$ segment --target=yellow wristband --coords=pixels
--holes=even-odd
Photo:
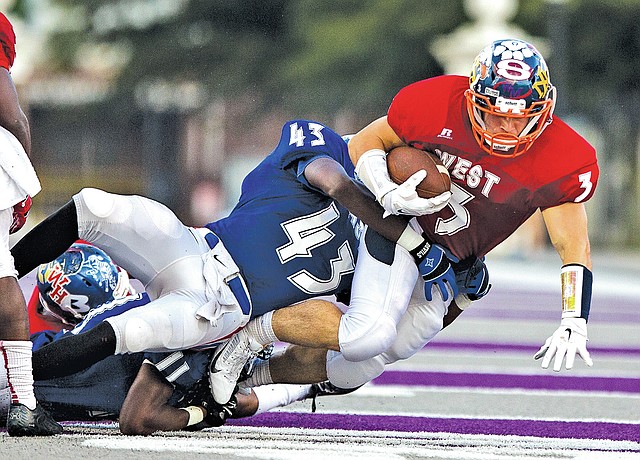
[[[189,414],[189,418],[186,426],[191,426],[199,423],[204,420],[204,413],[202,408],[195,406],[188,406],[180,409],[185,411]]]

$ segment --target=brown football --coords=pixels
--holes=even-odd
[[[423,198],[430,198],[450,190],[451,184],[450,176],[447,169],[443,164],[437,155],[432,153],[407,146],[403,146],[392,149],[387,156],[387,164],[390,177],[395,183],[400,184],[405,181],[416,172],[423,169],[427,172],[427,176],[418,186],[416,190],[419,196]]]

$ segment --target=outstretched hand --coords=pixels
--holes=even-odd
[[[587,333],[587,324],[585,319],[581,318],[566,318],[561,320],[561,326],[547,339],[545,343],[534,356],[536,360],[543,358],[541,366],[545,369],[549,367],[551,360],[555,357],[553,369],[556,373],[560,371],[564,360],[566,369],[570,370],[574,365],[576,354],[580,356],[589,367],[593,366],[593,362],[587,349],[586,344],[588,340]]]

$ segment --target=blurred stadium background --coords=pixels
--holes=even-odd
[[[640,245],[639,121],[640,77],[640,0],[453,0],[446,2],[431,0],[242,0],[0,0],[0,8],[16,26],[17,57],[13,72],[22,103],[30,118],[33,138],[33,161],[43,184],[28,225],[34,225],[85,186],[95,186],[115,192],[144,194],[171,206],[187,224],[200,225],[224,215],[237,199],[242,176],[274,147],[282,122],[293,117],[317,119],[343,133],[354,132],[385,112],[395,92],[410,82],[444,73],[466,73],[478,50],[493,39],[515,34],[530,40],[547,56],[553,82],[559,89],[558,113],[597,147],[602,172],[597,194],[588,204],[593,249],[634,254]],[[549,244],[536,218],[501,249],[522,257]]]

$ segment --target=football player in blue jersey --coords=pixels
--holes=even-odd
[[[66,377],[36,381],[34,387],[36,397],[55,420],[119,420],[121,432],[128,434],[149,434],[155,431],[172,431],[187,428],[193,412],[204,417],[201,423],[188,429],[222,425],[230,416],[243,417],[308,397],[313,393],[311,385],[283,385],[260,388],[245,395],[239,395],[227,406],[216,405],[211,399],[207,375],[211,351],[185,351],[163,353],[136,353],[111,356],[81,371]],[[30,304],[32,317],[44,319],[30,336],[34,351],[81,330],[74,328],[86,318],[81,329],[88,330],[100,323],[114,308],[121,311],[149,303],[149,298],[144,293],[136,295],[125,271],[113,263],[107,254],[95,247],[82,243],[77,243],[55,260],[38,266],[36,285]],[[0,373],[0,423],[5,423],[11,399],[6,378]]]
[[[145,197],[116,195],[95,189],[83,189],[70,202],[33,229],[13,249],[17,269],[22,276],[42,261],[55,257],[79,237],[107,251],[114,261],[143,283],[150,298],[148,304],[111,317],[84,334],[61,340],[38,351],[34,356],[34,375],[37,379],[68,375],[113,354],[206,347],[218,345],[256,316],[254,335],[259,341],[242,341],[225,349],[234,351],[228,360],[218,355],[213,372],[224,376],[221,384],[212,389],[219,404],[228,402],[244,362],[235,356],[251,356],[263,345],[276,340],[338,352],[347,360],[360,361],[379,354],[395,340],[396,326],[406,308],[419,272],[426,281],[425,291],[446,297],[458,294],[453,270],[441,248],[430,244],[399,216],[383,217],[383,209],[357,184],[345,141],[321,123],[297,119],[285,123],[279,145],[244,179],[241,198],[229,216],[202,228],[187,227],[166,207]],[[345,315],[333,304],[317,296],[346,294],[350,304]],[[349,211],[368,224],[357,241]],[[416,178],[401,185],[405,194],[415,194]],[[431,198],[434,209],[445,206],[449,196]],[[315,380],[326,379],[321,369]]]

